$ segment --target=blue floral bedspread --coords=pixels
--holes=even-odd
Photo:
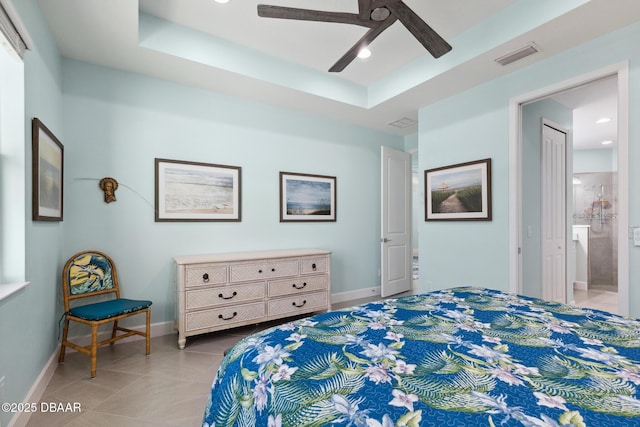
[[[290,322],[247,337],[235,345],[225,357],[215,378],[204,416],[203,426],[364,426],[371,427],[412,426],[592,426],[597,427],[640,426],[640,322],[596,310],[584,309],[486,289],[463,287],[370,303]]]

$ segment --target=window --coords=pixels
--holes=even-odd
[[[22,58],[26,46],[15,25],[16,19],[11,20],[9,16],[16,16],[8,0],[0,0],[0,73],[0,300],[24,286],[25,274],[25,197],[26,163],[25,158],[24,69]]]

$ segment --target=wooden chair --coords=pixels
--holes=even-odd
[[[66,346],[72,348],[89,356],[91,361],[91,377],[96,377],[97,348],[103,345],[110,344],[133,335],[140,335],[146,338],[146,355],[150,355],[150,307],[153,302],[146,300],[133,300],[120,298],[120,293],[116,268],[111,258],[104,253],[94,250],[90,250],[77,253],[66,262],[62,274],[62,284],[65,314],[64,328],[59,359],[59,364],[64,362]],[[91,345],[81,346],[68,341],[68,330],[70,320],[90,326],[91,330]],[[118,325],[118,321],[124,318],[146,312],[146,332],[125,328]],[[115,298],[88,304],[71,306],[69,302],[106,294],[115,294]],[[111,338],[98,342],[98,326],[113,322]],[[118,335],[118,330],[126,333]]]

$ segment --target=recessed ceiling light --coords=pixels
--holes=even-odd
[[[230,1],[228,0],[213,0],[216,2],[222,4],[228,3]]]
[[[362,59],[365,59],[370,57],[372,53],[366,46],[359,51],[357,56]]]
[[[607,141],[602,141],[601,144],[604,145],[609,145],[613,143],[613,141],[611,140],[605,140]]]
[[[601,124],[606,123],[611,121],[612,119],[608,117],[604,117],[599,119],[594,123]]]

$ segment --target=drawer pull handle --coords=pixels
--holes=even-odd
[[[202,277],[203,281],[204,283],[205,281],[205,283],[209,281],[209,277],[208,273],[204,273]]]
[[[219,294],[219,298],[221,298],[227,300],[231,299],[237,295],[237,293],[238,292],[234,291],[231,296],[227,297],[226,297],[221,293]]]
[[[291,303],[293,304],[292,305],[299,308],[304,306],[305,304],[306,306],[307,301],[305,300],[303,300],[302,304],[298,305],[295,301]]]
[[[218,317],[219,319],[226,320],[230,320],[237,316],[237,312],[233,312],[233,315],[230,317],[224,317],[221,313]]]
[[[312,270],[314,271],[318,270],[317,269],[316,263],[313,263],[312,266]]]
[[[259,272],[257,273],[261,273],[260,274],[264,271],[261,269],[257,271]]]
[[[298,289],[302,289],[306,287],[307,285],[307,283],[305,282],[301,285],[303,286],[298,286],[298,285],[294,283],[292,286],[293,288]]]
[[[271,271],[274,272],[275,272],[275,268],[271,268]]]

